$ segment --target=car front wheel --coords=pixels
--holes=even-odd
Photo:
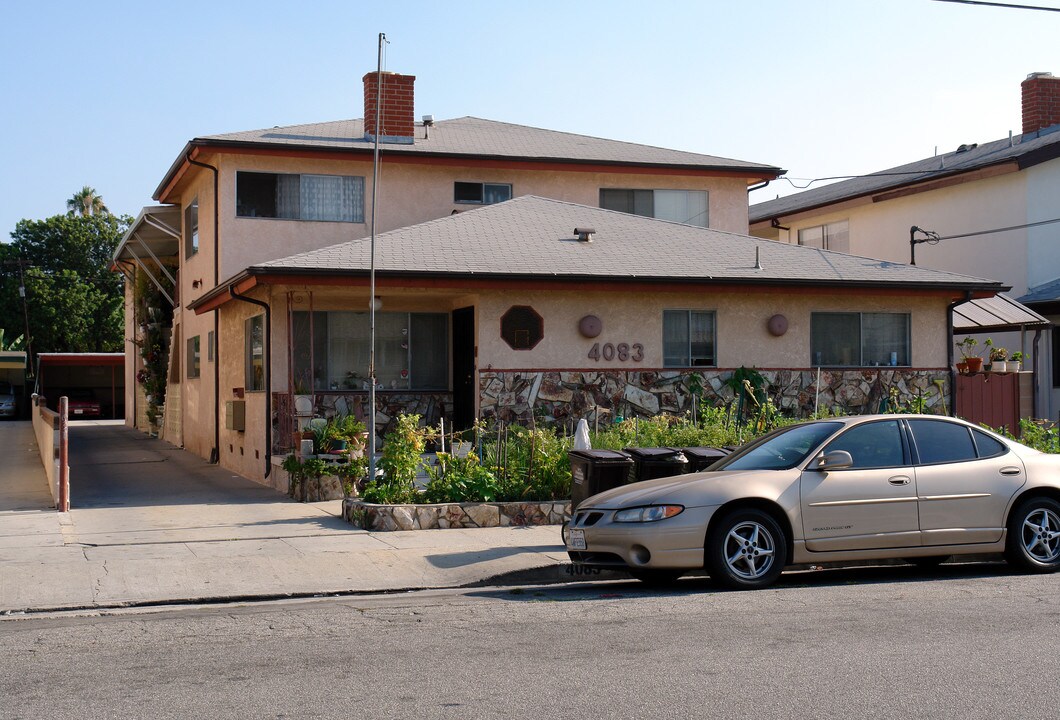
[[[1008,562],[1023,570],[1034,572],[1053,572],[1060,568],[1060,503],[1050,498],[1032,498],[1021,504],[1012,514],[1009,521],[1006,554]]]
[[[772,584],[780,575],[787,561],[787,541],[783,530],[774,518],[766,512],[751,508],[732,511],[721,519],[711,530],[707,539],[706,556],[709,574],[718,582],[732,589],[759,589]]]

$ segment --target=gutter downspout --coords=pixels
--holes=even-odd
[[[210,457],[210,464],[219,464],[220,431],[220,363],[219,310],[215,309],[213,313],[214,327],[213,333],[214,339],[214,383],[215,387],[214,418],[214,444]],[[192,159],[191,155],[193,151],[189,150],[185,158],[188,163],[210,170],[213,174],[213,196],[214,224],[213,243],[214,247],[213,270],[213,288],[217,287],[219,283],[219,188],[218,169],[214,166]]]
[[[1039,366],[1040,346],[1040,342],[1042,335],[1042,329],[1038,328],[1035,333],[1033,344],[1033,361],[1032,359],[1033,381],[1032,408],[1033,417],[1037,418],[1041,416],[1039,412],[1039,394],[1041,387]]]
[[[264,308],[265,312],[265,333],[264,344],[266,405],[265,410],[265,468],[264,477],[268,478],[271,472],[272,440],[271,363],[271,309],[268,303],[236,293],[233,287],[229,286],[229,293],[231,298],[239,300]]]
[[[749,195],[752,191],[764,188],[770,184],[771,180],[768,179],[754,185],[748,186],[747,191]]]
[[[965,291],[965,299],[952,302],[947,306],[946,320],[947,318],[947,331],[946,335],[949,340],[947,346],[947,366],[950,378],[951,395],[949,413],[951,417],[957,417],[957,374],[954,362],[954,340],[953,335],[954,331],[953,322],[953,312],[956,307],[972,299],[972,295],[971,291]]]

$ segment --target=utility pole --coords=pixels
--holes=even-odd
[[[33,266],[25,262],[21,257],[16,260],[5,261],[3,265],[10,266],[17,266],[19,273],[19,293],[22,305],[24,318],[24,340],[26,344],[27,352],[27,377],[33,377],[34,373],[34,369],[32,347],[32,341],[28,316],[27,296],[24,277],[24,268]]]

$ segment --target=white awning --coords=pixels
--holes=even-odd
[[[1041,315],[1003,293],[993,297],[968,301],[954,308],[953,313],[953,329],[955,333],[971,334],[989,331],[1020,330],[1027,328],[1042,328],[1049,327],[1053,324]]]
[[[123,264],[133,263],[142,270],[174,307],[178,303],[167,291],[161,281],[162,275],[169,279],[171,287],[176,285],[176,280],[162,260],[179,259],[181,236],[181,209],[176,205],[144,207],[121,241],[114,254],[113,261],[121,269]]]

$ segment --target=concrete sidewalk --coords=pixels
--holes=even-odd
[[[0,457],[7,459],[0,470],[0,613],[305,595],[454,587],[483,582],[494,576],[559,566],[567,561],[558,526],[374,533],[355,529],[340,518],[341,501],[300,504],[179,449],[112,422],[71,422],[71,512],[61,515],[53,509],[29,422],[0,423]]]

